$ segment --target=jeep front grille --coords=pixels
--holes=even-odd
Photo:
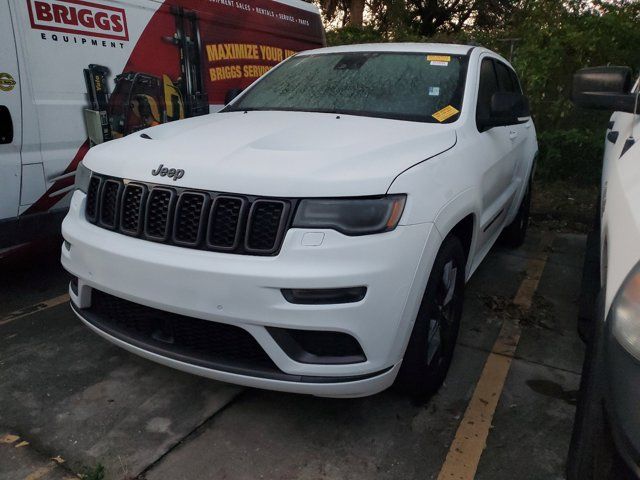
[[[256,255],[276,255],[281,247],[282,240],[291,220],[292,200],[253,197],[195,190],[117,179],[93,174],[87,194],[85,215],[88,221],[100,227],[147,240],[197,249]]]

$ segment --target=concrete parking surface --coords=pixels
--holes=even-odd
[[[55,249],[31,254],[0,267],[0,479],[76,478],[79,473],[91,478],[130,479],[390,479],[475,478],[482,479],[563,479],[584,350],[576,332],[577,309],[585,236],[532,231],[525,246],[515,251],[496,246],[467,286],[463,324],[453,364],[442,390],[425,404],[418,404],[391,390],[372,397],[348,400],[325,399],[242,388],[178,372],[131,355],[94,335],[75,318],[65,301],[68,278],[58,263]]]

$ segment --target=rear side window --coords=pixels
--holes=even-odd
[[[490,112],[491,99],[494,93],[499,91],[497,79],[493,60],[486,58],[481,62],[479,87],[477,108],[476,111],[476,119],[481,118],[485,118],[489,116]]]
[[[515,71],[511,70],[510,71],[510,72],[515,90],[516,93],[522,93],[522,90],[520,82]]]
[[[495,64],[498,77],[500,91],[505,92],[518,92],[517,85],[518,84],[514,84],[513,79],[512,71],[506,65],[501,62],[496,61]]]

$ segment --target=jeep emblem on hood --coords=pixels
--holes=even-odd
[[[159,175],[163,177],[168,176],[166,177],[172,178],[176,181],[184,176],[185,171],[182,169],[168,168],[161,164],[156,169],[151,171],[153,176],[157,176]]]

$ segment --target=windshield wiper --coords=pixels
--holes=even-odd
[[[220,109],[220,113],[233,112],[243,112],[254,111],[269,110],[267,109],[250,107],[246,108],[239,108],[235,107],[229,108],[231,107],[226,107],[221,110]]]

